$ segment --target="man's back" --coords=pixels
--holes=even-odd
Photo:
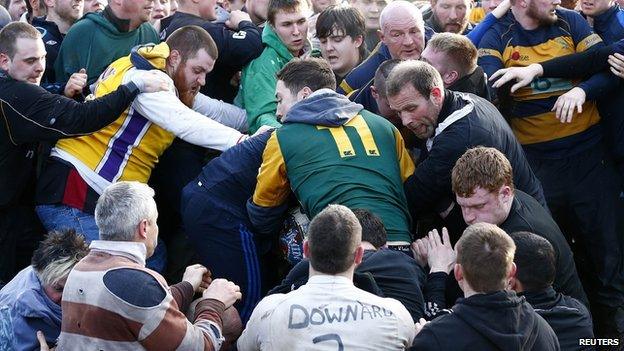
[[[438,318],[427,324],[415,338],[413,346],[410,350],[418,351],[425,350],[477,350],[481,351],[496,350],[533,350],[537,351],[560,350],[556,335],[544,319],[537,314],[524,298],[516,296],[515,292],[505,291],[499,291],[494,293],[474,295],[468,298],[458,300],[451,313]]]
[[[414,334],[413,321],[406,309],[397,300],[381,298],[356,288],[348,278],[336,276],[316,275],[311,277],[308,283],[297,290],[287,294],[272,295],[261,301],[254,311],[245,331],[238,341],[238,349],[242,351],[259,349],[268,350],[307,349],[322,350],[402,350],[411,344]]]
[[[556,262],[556,273],[555,280],[553,284],[556,290],[573,297],[588,305],[588,300],[577,274],[572,252],[567,242],[565,237],[549,213],[534,199],[522,191],[516,190],[513,203],[508,216],[506,220],[502,223],[499,226],[508,233],[521,232],[529,232],[534,233],[548,240],[551,244],[555,252]]]
[[[351,208],[360,208],[367,209],[381,217],[388,233],[388,241],[409,241],[409,219],[402,187],[400,155],[397,151],[398,133],[389,122],[362,109],[359,115],[352,118],[342,126],[329,128],[321,125],[300,123],[287,123],[275,133],[284,158],[291,188],[311,219],[328,204],[339,203]],[[307,118],[312,116],[301,116]]]
[[[579,345],[579,339],[594,339],[593,326],[591,316],[588,310],[581,302],[574,298],[556,292],[550,287],[545,290],[538,292],[526,292],[524,295],[528,301],[539,315],[543,317],[556,333],[562,350],[593,350],[595,348]]]

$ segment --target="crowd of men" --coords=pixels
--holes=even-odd
[[[383,0],[5,0],[0,9],[0,350],[294,350],[581,350],[624,349],[624,112],[624,11],[615,0],[481,0],[436,0],[426,1]]]

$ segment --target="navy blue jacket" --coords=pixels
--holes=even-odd
[[[499,291],[494,293],[474,295],[468,298],[459,299],[457,303],[452,309],[452,313],[440,317],[428,323],[415,338],[412,346],[409,350],[419,351],[434,350],[438,351],[455,350],[477,350],[481,351],[500,350],[551,351],[560,349],[557,337],[552,329],[543,318],[536,313],[523,297],[519,297],[512,291]]]
[[[522,294],[533,307],[538,314],[544,318],[554,331],[557,336],[562,350],[595,350],[594,346],[583,346],[579,345],[579,339],[594,339],[593,325],[590,313],[584,305],[579,301],[571,297],[557,293],[551,286],[543,291],[535,292],[525,292]]]
[[[466,113],[463,117],[448,126],[438,135],[434,137],[428,154],[416,168],[415,173],[406,181],[404,185],[411,214],[413,219],[419,219],[424,214],[432,210],[439,214],[448,208],[455,198],[451,188],[451,173],[456,161],[467,149],[478,146],[494,147],[506,155],[512,166],[514,175],[514,183],[517,188],[531,195],[543,206],[547,208],[541,184],[534,174],[527,161],[523,150],[507,123],[498,110],[490,102],[475,95],[456,92],[445,90],[445,99],[438,118],[438,127],[453,113]]]
[[[624,38],[624,10],[622,9],[616,4],[599,16],[594,17],[594,22],[593,29],[603,40],[605,44],[609,45],[619,40]]]
[[[41,33],[46,51],[46,68],[40,84],[44,89],[56,94],[63,94],[65,84],[57,82],[54,68],[57,55],[65,35],[60,32],[56,23],[48,21],[43,17],[34,17],[32,23],[32,25]]]

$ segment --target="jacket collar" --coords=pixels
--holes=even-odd
[[[118,256],[122,256],[144,266],[145,266],[146,256],[146,248],[143,243],[123,241],[115,241],[93,240],[89,247],[93,251],[99,251]]]

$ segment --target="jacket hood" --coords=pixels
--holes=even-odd
[[[278,36],[273,30],[271,26],[267,24],[264,28],[262,32],[262,40],[263,44],[274,49],[278,54],[280,56],[290,61],[294,57]]]
[[[341,126],[357,115],[363,109],[362,105],[352,102],[346,97],[330,89],[321,89],[316,91],[303,100],[293,105],[290,110],[282,120],[282,123],[301,123],[334,127]]]
[[[166,66],[166,60],[170,54],[170,50],[167,44],[164,42],[156,45],[152,44],[140,45],[132,48],[130,55],[130,59],[133,66],[140,70],[148,70],[155,69],[164,70]]]
[[[455,315],[501,350],[530,350],[535,343],[539,332],[539,327],[536,315],[533,310],[523,297],[518,297],[513,291],[500,291],[495,293],[475,295],[458,301],[457,305],[453,307]]]

